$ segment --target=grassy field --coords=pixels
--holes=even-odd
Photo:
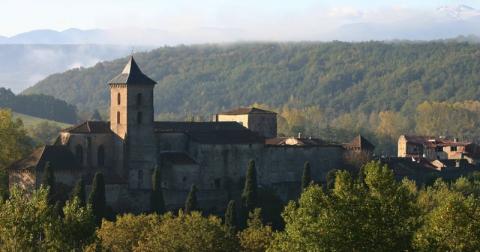
[[[13,112],[13,116],[15,119],[20,118],[23,122],[24,126],[27,128],[32,128],[41,123],[46,121],[47,122],[54,124],[63,129],[71,126],[70,124],[63,123],[45,119],[40,118],[27,115]]]

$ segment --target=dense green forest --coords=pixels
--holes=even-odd
[[[210,119],[212,114],[225,109],[255,104],[279,112],[279,132],[288,135],[300,132],[338,141],[346,141],[356,134],[361,133],[366,135],[385,152],[392,153],[394,144],[399,133],[454,134],[462,138],[471,138],[479,134],[477,125],[461,121],[479,114],[466,105],[454,105],[458,102],[474,103],[480,96],[480,45],[476,44],[453,42],[408,42],[388,43],[376,42],[354,43],[333,42],[329,43],[258,43],[166,47],[134,55],[143,71],[158,82],[155,91],[155,102],[156,118],[166,120],[193,118]],[[90,113],[97,108],[106,119],[109,98],[107,82],[121,71],[126,62],[124,58],[115,61],[99,63],[91,68],[76,69],[50,76],[24,92],[26,94],[47,94],[64,100]],[[462,108],[462,118],[455,117],[455,124],[462,124],[461,129],[468,128],[466,132],[451,132],[452,126],[432,125],[427,116],[437,117],[433,112],[441,106],[451,108],[449,112]],[[454,118],[453,114],[446,113],[444,118]],[[388,129],[393,125],[395,129]]]
[[[51,96],[42,94],[20,95],[15,95],[10,89],[0,88],[0,108],[8,108],[18,113],[19,113],[60,122],[68,123],[72,124],[77,122],[77,116],[76,107],[67,103],[60,99],[55,98]]]

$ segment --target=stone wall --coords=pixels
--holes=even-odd
[[[251,114],[249,115],[248,126],[249,129],[255,132],[257,132],[261,135],[267,138],[273,138],[277,136],[277,121],[276,114],[270,113],[254,113],[256,114]]]
[[[99,167],[98,162],[98,150],[101,145],[104,149],[104,167],[109,167],[113,168],[115,165],[115,158],[119,156],[118,150],[114,146],[112,134],[80,134],[62,133],[63,137],[61,138],[66,138],[66,135],[68,135],[68,142],[64,144],[66,144],[74,155],[76,155],[76,149],[78,145],[82,146],[83,154],[83,158],[82,167]]]

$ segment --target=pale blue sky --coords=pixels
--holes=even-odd
[[[103,28],[107,29],[144,28],[159,29],[171,31],[186,30],[202,27],[227,28],[253,31],[260,34],[262,30],[277,26],[290,26],[293,32],[298,27],[317,21],[328,26],[351,22],[357,20],[378,20],[378,22],[389,22],[390,18],[395,19],[400,15],[404,16],[415,11],[420,18],[425,12],[432,13],[439,7],[444,5],[453,6],[463,4],[480,9],[480,0],[407,0],[399,1],[377,0],[243,0],[189,0],[79,0],[74,1],[62,0],[1,0],[0,19],[0,35],[11,36],[19,33],[36,29],[47,29],[62,30],[73,27],[83,29]]]

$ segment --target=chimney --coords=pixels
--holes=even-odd
[[[458,138],[455,137],[453,140],[456,144],[458,142]]]
[[[302,133],[300,131],[298,134],[298,138],[301,138]]]

